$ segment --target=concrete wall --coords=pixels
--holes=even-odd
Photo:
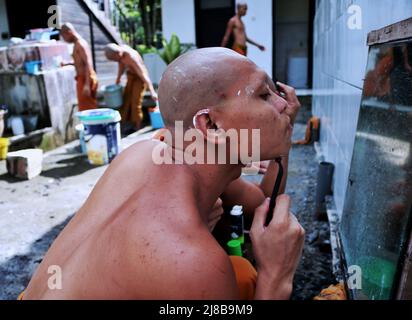
[[[367,34],[371,31],[405,19],[412,16],[412,0],[318,0],[315,22],[314,47],[314,87],[317,91],[313,100],[313,111],[315,115],[321,118],[321,150],[326,160],[334,163],[336,167],[334,177],[334,198],[338,213],[342,212],[353,150],[364,77],[367,62],[368,48],[366,44]],[[359,6],[362,10],[362,28],[358,30],[349,29],[347,23],[350,15],[347,10],[352,3]]]
[[[194,0],[162,0],[162,15],[163,35],[168,41],[173,33],[176,33],[180,39],[182,43],[189,43],[196,44],[195,10]]]
[[[4,33],[9,33],[8,19],[7,15],[6,6],[5,0],[0,0],[0,46],[5,45],[6,41],[5,41],[1,39],[1,35]]]

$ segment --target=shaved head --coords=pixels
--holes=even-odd
[[[257,68],[254,64],[246,58],[229,49],[223,48],[206,48],[192,51],[183,55],[170,64],[163,75],[159,87],[159,101],[160,107],[166,126],[170,128],[174,126],[175,121],[183,121],[185,128],[191,127],[193,117],[198,111],[208,108],[212,106],[216,107],[227,99],[230,90],[240,78],[241,68]]]
[[[181,56],[168,66],[159,84],[159,98],[160,110],[167,129],[171,132],[177,132],[178,128],[176,121],[183,121],[183,130],[193,128],[205,138],[210,144],[222,143],[226,138],[222,132],[233,130],[239,134],[245,130],[251,135],[252,130],[258,130],[260,138],[260,149],[261,159],[270,159],[289,153],[291,136],[290,119],[287,113],[288,102],[276,93],[276,86],[267,74],[247,58],[229,49],[219,47],[195,50]],[[210,131],[214,131],[217,134],[208,137]],[[173,144],[173,138],[171,134],[168,140]],[[226,144],[226,151],[230,151]]]
[[[74,27],[71,23],[67,22],[69,23],[64,23],[61,27],[60,34],[65,41],[69,43],[73,43],[78,35]]]
[[[69,23],[64,23],[61,27],[61,32],[66,32],[70,31],[74,32],[76,31],[74,27],[71,23],[67,22]]]
[[[125,50],[118,45],[114,43],[109,43],[111,44],[106,45],[104,51],[106,56],[109,60],[113,60],[116,61],[119,59],[119,55]]]

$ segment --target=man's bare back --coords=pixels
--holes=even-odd
[[[122,63],[127,70],[132,73],[138,75],[135,70],[137,69],[135,68],[141,68],[148,76],[148,71],[144,64],[144,62],[141,56],[137,51],[125,46],[124,45],[125,50],[125,54],[123,55],[121,60],[120,63]]]
[[[228,291],[236,299],[237,291],[234,273],[227,256],[210,234],[205,221],[200,218],[197,198],[199,190],[196,179],[185,166],[169,165],[158,166],[153,164],[151,156],[153,147],[162,142],[146,141],[134,145],[119,156],[108,169],[84,205],[55,241],[30,283],[25,293],[25,299],[203,299],[211,299],[227,297]],[[204,274],[204,282],[216,281],[216,288],[224,282],[229,290],[224,293],[220,290],[204,292],[195,290],[200,281],[193,282],[193,290],[180,290],[179,285],[192,281],[193,275],[200,274]],[[48,269],[51,265],[59,266],[62,270],[62,290],[48,290]],[[210,265],[215,260],[223,262],[218,266]],[[211,280],[209,273],[217,273]],[[192,275],[187,272],[189,264]]]

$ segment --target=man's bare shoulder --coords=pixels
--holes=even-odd
[[[238,23],[238,19],[237,16],[233,16],[229,21],[228,24],[232,26],[234,26]]]
[[[75,43],[75,47],[79,50],[83,50],[85,51],[89,49],[89,45],[85,39],[81,38],[79,38]]]
[[[191,229],[187,228],[179,230],[172,228],[148,244],[152,253],[145,269],[146,275],[150,282],[150,287],[143,287],[148,299],[238,299],[238,289],[232,265],[228,256],[216,242],[206,229],[201,230],[193,226]],[[137,291],[142,292],[141,281],[135,283]],[[136,251],[136,260],[140,261],[142,253]],[[136,278],[142,276],[136,273]]]

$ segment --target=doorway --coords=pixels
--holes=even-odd
[[[24,38],[28,30],[36,28],[47,28],[47,23],[50,16],[48,12],[48,8],[52,5],[56,5],[56,0],[28,1],[24,1],[24,3],[20,1],[10,0],[6,0],[6,6],[9,23],[9,33],[11,37],[17,37]]]
[[[313,69],[312,65],[313,55],[313,32],[314,28],[313,23],[315,16],[316,4],[315,0],[274,0],[274,10],[273,14],[274,20],[274,77],[280,81],[287,83],[299,89],[307,88],[311,88],[312,84],[312,77]]]
[[[198,48],[211,47],[220,46],[226,29],[227,24],[230,18],[234,16],[236,11],[235,8],[235,0],[195,0],[196,33],[196,44]],[[229,43],[228,46],[232,44]]]

